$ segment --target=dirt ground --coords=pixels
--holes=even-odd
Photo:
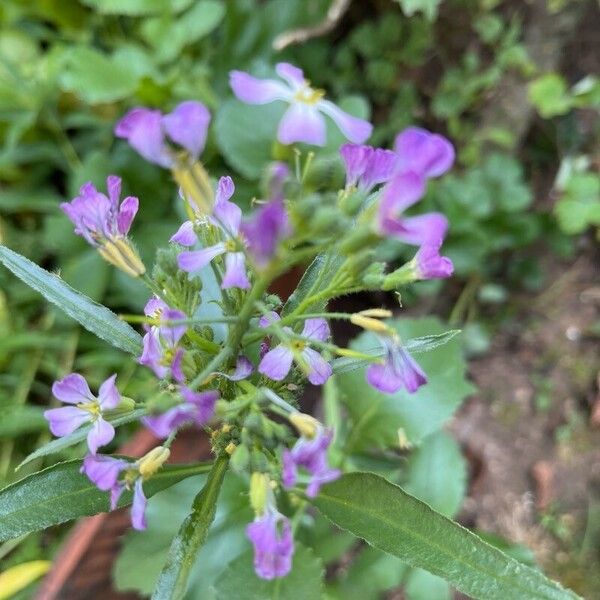
[[[600,263],[597,246],[589,239],[579,257],[568,265],[548,258],[546,267],[548,285],[535,296],[528,294],[518,298],[519,311],[508,320],[493,337],[492,347],[486,355],[471,362],[470,373],[480,392],[464,405],[450,425],[450,429],[462,445],[471,465],[470,490],[459,519],[469,526],[498,534],[513,542],[523,543],[534,551],[536,558],[547,572],[589,599],[600,598],[600,380]]]

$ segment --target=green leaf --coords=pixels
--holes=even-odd
[[[80,473],[81,460],[74,460],[58,464],[28,476],[0,490],[0,541],[11,539],[30,532],[39,530],[83,516],[92,515],[109,510],[109,493],[98,490],[85,475]],[[199,464],[189,465],[166,466],[144,484],[144,492],[149,497],[187,477],[208,471],[212,465]],[[118,506],[128,506],[132,500],[131,492],[125,491]]]
[[[141,353],[142,345],[141,336],[129,325],[119,319],[114,313],[104,306],[95,302],[73,289],[58,277],[46,271],[24,257],[0,244],[0,262],[26,284],[41,294],[50,302],[56,305],[69,316],[77,321],[90,332],[112,345],[136,356]]]
[[[225,11],[223,3],[217,0],[201,0],[195,3],[189,11],[174,20],[168,14],[147,20],[143,25],[141,31],[145,40],[155,48],[155,57],[163,61],[169,61],[175,59],[187,45],[198,41],[216,28],[223,18]]]
[[[494,548],[463,527],[446,518],[395,485],[376,475],[367,473],[350,473],[323,487],[319,495],[313,502],[322,513],[338,526],[365,540],[371,545],[397,557],[411,566],[424,569],[446,580],[459,590],[479,600],[505,600],[509,598],[529,599],[562,600],[577,598],[575,594],[548,579],[540,572],[518,562]]]
[[[555,207],[555,213],[561,228],[565,233],[572,234],[581,233],[591,226],[600,226],[600,176],[594,173],[574,173],[569,179],[565,187],[564,195],[557,203]]]
[[[403,483],[404,490],[428,504],[443,515],[449,517],[455,516],[462,504],[466,487],[466,465],[459,446],[455,440],[445,432],[439,431],[425,438],[422,445],[411,453],[408,461],[407,476]]]
[[[189,513],[189,506],[206,479],[206,475],[188,479],[158,494],[149,501],[146,513],[148,526],[144,532],[129,531],[124,538],[121,553],[116,562],[114,574],[117,589],[121,591],[134,590],[143,595],[149,596],[153,590],[169,551],[170,545],[181,523]],[[230,562],[250,547],[244,531],[253,516],[247,497],[247,482],[229,471],[226,475],[217,506],[217,512],[206,541],[199,552],[190,576],[186,600],[205,600],[213,597],[211,590],[215,580]]]
[[[342,397],[353,422],[347,442],[349,450],[359,452],[374,447],[390,448],[398,445],[398,435],[400,429],[409,442],[416,443],[440,427],[454,412],[466,396],[473,391],[473,386],[465,380],[466,366],[458,340],[454,338],[428,352],[419,354],[416,358],[428,377],[428,383],[412,394],[402,390],[394,394],[382,394],[370,386],[366,381],[364,370],[359,369],[337,375]],[[405,319],[389,321],[388,324],[398,331],[403,339],[417,338],[425,334],[431,335],[444,334],[444,326],[437,318],[430,317],[416,320]],[[352,342],[351,348],[361,352],[367,352],[379,344],[374,334],[365,332]]]
[[[441,334],[424,336],[406,341],[404,346],[413,354],[427,352],[445,344],[461,332],[461,330],[450,330]],[[343,373],[358,369],[369,365],[372,362],[366,359],[342,357],[332,361],[333,370],[335,374]],[[374,357],[383,357],[386,351],[380,346],[379,347],[364,351],[364,353]]]
[[[0,408],[0,437],[12,437],[38,431],[44,431],[47,427],[48,423],[43,416],[44,409],[41,407],[24,405],[22,406],[14,406],[8,405]]]
[[[322,254],[317,256],[309,266],[303,275],[297,287],[287,300],[281,312],[282,316],[288,315],[296,310],[300,304],[310,296],[322,291],[326,289],[333,277],[345,260],[345,257],[338,255]],[[327,304],[324,300],[310,305],[311,311],[316,311],[323,310]]]
[[[408,600],[430,600],[434,598],[437,600],[450,600],[452,597],[448,584],[441,578],[434,575],[429,572],[422,569],[412,569],[407,576],[404,588]]]
[[[165,564],[157,582],[152,598],[156,600],[167,598],[174,600],[178,600],[184,597],[188,583],[189,576],[196,559],[199,550],[206,540],[209,528],[215,518],[217,499],[227,470],[229,457],[226,453],[217,458],[210,471],[206,483],[194,500],[191,512],[182,523],[178,533],[173,540]]]
[[[277,127],[285,109],[283,102],[276,102],[261,106],[244,104],[236,99],[229,99],[222,104],[215,117],[215,133],[216,139],[225,159],[230,166],[249,179],[258,179],[263,169],[273,158],[273,146],[276,140]]]
[[[73,92],[89,104],[107,103],[126,98],[135,92],[138,82],[137,72],[128,61],[118,56],[111,57],[91,48],[82,46],[73,48],[67,56],[65,69],[60,80],[62,89]]]
[[[427,18],[431,21],[435,19],[437,15],[439,5],[442,0],[398,0],[404,14],[409,17],[418,12],[423,12]]]
[[[49,455],[58,453],[69,447],[77,444],[85,440],[92,426],[86,425],[79,428],[71,434],[55,439],[40,447],[30,454],[17,466],[17,470],[33,460]],[[146,408],[140,408],[131,412],[115,418],[108,419],[113,426],[115,427],[138,420],[143,416],[147,414]]]
[[[133,16],[141,16],[159,13],[168,12],[175,13],[183,10],[193,2],[193,0],[81,0],[82,3],[94,9],[101,14],[109,14]]]
[[[555,116],[565,114],[571,110],[573,103],[573,98],[569,95],[566,81],[562,76],[556,73],[549,73],[539,77],[530,84],[528,90],[529,101],[535,106],[539,113],[544,118],[551,118]]]
[[[253,551],[249,550],[229,564],[216,581],[215,586],[217,600],[229,600],[234,597],[238,600],[262,600],[266,599],[275,600],[320,600],[323,596],[322,592],[323,578],[323,565],[311,550],[296,542],[292,570],[285,578],[268,581],[258,578],[253,567]]]

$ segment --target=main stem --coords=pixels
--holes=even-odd
[[[214,519],[218,497],[228,465],[229,457],[226,453],[216,459],[209,474],[205,485],[193,501],[191,513],[185,519],[171,545],[166,562],[161,572],[152,596],[152,600],[179,600],[184,597],[190,572],[196,560],[197,554],[206,539],[209,528]]]

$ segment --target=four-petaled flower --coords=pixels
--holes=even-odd
[[[182,386],[179,391],[183,399],[182,403],[168,410],[163,415],[143,417],[142,422],[159,438],[167,438],[172,432],[185,425],[191,425],[200,428],[207,424],[212,418],[214,413],[215,404],[219,396],[218,392],[213,390],[202,392],[196,392]]]
[[[327,457],[327,451],[332,441],[333,431],[324,427],[318,423],[313,437],[301,436],[291,450],[285,448],[283,455],[282,484],[288,489],[295,485],[298,477],[298,467],[304,468],[311,476],[305,494],[312,499],[317,496],[321,485],[335,480],[341,475],[341,471],[330,468]]]
[[[138,210],[139,202],[137,198],[131,196],[127,197],[119,204],[121,189],[121,179],[116,176],[108,176],[107,181],[108,196],[98,191],[92,183],[88,182],[80,188],[79,195],[70,202],[61,203],[60,207],[75,226],[74,232],[82,237],[91,245],[96,248],[104,259],[121,269],[129,275],[136,277],[145,273],[145,267],[129,241],[127,236],[134,218]]]
[[[221,284],[222,289],[235,287],[246,289],[251,286],[246,273],[245,258],[243,248],[244,242],[239,235],[241,222],[242,211],[237,205],[229,201],[233,194],[235,189],[232,179],[228,177],[222,177],[219,181],[214,205],[213,214],[210,218],[226,239],[214,245],[198,250],[184,251],[178,255],[178,264],[181,269],[187,272],[194,272],[209,264],[215,257],[225,254],[225,271]],[[186,246],[190,246],[198,242],[192,223],[187,221],[170,240]]]
[[[167,139],[186,150],[195,161],[204,148],[211,115],[204,105],[196,101],[185,101],[180,104],[170,113],[163,115],[160,111],[142,107],[137,107],[131,110],[116,124],[114,132],[117,137],[124,138],[142,157],[151,162],[167,168],[171,167],[176,163],[175,152],[167,143]]]
[[[319,318],[312,318],[305,321],[303,330],[300,335],[302,339],[291,339],[289,345],[283,342],[267,352],[262,358],[258,367],[259,372],[276,381],[281,381],[288,375],[294,359],[303,361],[308,370],[308,380],[315,385],[320,385],[326,382],[332,374],[332,369],[329,363],[316,351],[308,345],[311,340],[322,342],[326,341],[330,335],[329,325],[325,319]],[[281,319],[274,311],[261,319],[260,324],[263,328]],[[284,326],[283,330],[287,335],[294,336],[292,329]]]
[[[376,389],[384,393],[394,393],[404,388],[410,393],[416,392],[418,388],[427,383],[427,377],[419,365],[409,353],[401,344],[399,338],[394,334],[378,336],[385,352],[383,363],[373,363],[367,369],[366,376],[368,383]]]
[[[147,502],[142,486],[143,480],[136,471],[135,463],[105,455],[94,454],[85,457],[81,470],[99,490],[110,492],[110,510],[116,510],[119,500],[124,490],[133,488],[133,499],[131,511],[131,522],[134,529],[139,530],[146,529],[145,511]],[[126,475],[121,478],[122,472]]]
[[[235,95],[242,101],[249,104],[266,104],[278,100],[286,102],[290,105],[280,122],[277,137],[280,142],[287,145],[300,142],[321,146],[326,144],[326,123],[323,114],[329,116],[350,141],[361,145],[372,133],[372,125],[365,120],[352,116],[324,98],[325,93],[321,90],[313,89],[305,78],[302,70],[288,63],[277,63],[276,72],[286,83],[272,79],[258,79],[244,72],[234,70],[230,74],[230,84]]]
[[[289,519],[283,515],[273,506],[268,504],[263,513],[247,526],[246,533],[254,547],[254,566],[256,574],[263,579],[270,580],[287,575],[291,569],[294,549],[293,537]]]
[[[87,441],[90,452],[94,455],[100,446],[106,445],[113,439],[115,432],[114,427],[104,419],[104,411],[114,409],[120,404],[121,398],[115,384],[116,375],[112,375],[101,384],[97,398],[92,394],[86,381],[80,374],[72,373],[55,382],[52,387],[53,395],[64,403],[72,405],[64,407],[46,410],[43,415],[49,422],[50,431],[57,437],[62,437],[68,435],[74,431],[81,425],[89,422],[92,426],[87,436]]]
[[[184,350],[179,343],[187,329],[186,325],[179,324],[165,325],[152,325],[143,338],[143,347],[142,354],[139,359],[140,364],[150,367],[158,378],[163,379],[171,375],[176,382],[181,383],[185,380],[182,368]],[[145,314],[154,318],[158,317],[163,321],[176,321],[185,319],[186,315],[181,311],[169,308],[163,301],[152,297],[145,307]]]

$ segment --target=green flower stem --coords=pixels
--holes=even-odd
[[[193,501],[191,513],[185,519],[171,545],[167,559],[156,585],[152,598],[154,600],[179,600],[184,597],[190,572],[195,562],[199,550],[205,541],[210,527],[214,519],[218,497],[229,462],[229,456],[225,453],[216,459],[208,475],[205,485]]]
[[[220,351],[192,381],[187,387],[192,390],[196,390],[199,386],[203,384],[207,377],[216,370],[229,359],[231,352],[230,347],[226,346]]]

